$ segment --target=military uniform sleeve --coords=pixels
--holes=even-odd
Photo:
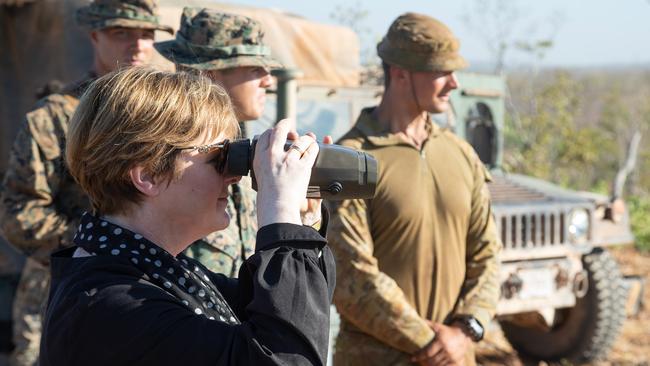
[[[1,200],[0,220],[5,237],[13,244],[29,255],[36,255],[37,259],[45,261],[51,250],[62,244],[63,238],[71,238],[75,229],[68,218],[58,213],[54,206],[54,198],[57,194],[64,165],[61,150],[56,137],[47,137],[48,141],[52,142],[51,146],[42,146],[33,134],[54,134],[55,128],[46,109],[42,108],[30,113],[18,134],[12,149],[7,171],[4,178]]]
[[[485,328],[495,314],[500,291],[499,286],[499,274],[500,264],[499,255],[502,245],[498,235],[491,208],[490,195],[486,183],[491,180],[489,173],[476,155],[472,153],[472,165],[474,173],[474,187],[472,193],[471,213],[467,239],[466,276],[458,303],[453,315],[473,315]]]
[[[364,200],[348,200],[339,204],[331,220],[328,240],[337,261],[337,285],[334,297],[334,301],[340,314],[348,321],[360,329],[392,347],[411,354],[426,346],[435,334],[408,302],[404,294],[395,281],[379,270],[377,260],[373,255],[374,246],[369,227],[367,216],[367,206]]]

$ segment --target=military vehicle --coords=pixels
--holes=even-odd
[[[630,230],[629,218],[621,201],[593,193],[571,191],[532,177],[506,173],[500,168],[503,154],[504,104],[505,87],[503,78],[488,75],[460,74],[461,85],[452,98],[456,118],[454,131],[471,143],[484,163],[492,169],[493,181],[489,186],[492,197],[494,214],[503,244],[501,278],[501,298],[498,305],[497,318],[506,337],[517,351],[535,359],[576,363],[588,362],[606,356],[625,318],[629,283],[621,274],[617,264],[607,251],[606,246],[632,243],[634,238]]]
[[[437,123],[464,138],[474,147],[482,161],[490,168],[493,180],[488,187],[492,196],[493,210],[504,249],[501,255],[501,295],[497,310],[497,320],[506,337],[517,351],[531,359],[582,363],[604,358],[615,340],[626,317],[628,288],[636,278],[621,275],[617,264],[607,251],[607,246],[633,243],[627,211],[608,196],[568,190],[536,178],[508,173],[502,170],[505,82],[502,76],[458,72],[461,87],[451,95],[452,113],[431,116]],[[336,138],[354,122],[360,106],[376,104],[381,88],[365,86],[348,90],[335,88],[326,93],[321,87],[300,87],[297,95],[296,117],[299,132],[314,131],[320,136],[329,134]],[[275,121],[273,98],[266,109],[272,114],[254,124],[251,133],[261,132]]]
[[[490,185],[496,222],[503,244],[501,282],[502,290],[497,319],[506,336],[517,351],[535,359],[576,362],[587,362],[605,356],[625,319],[626,282],[607,250],[606,246],[633,242],[627,212],[619,202],[602,195],[567,190],[535,178],[502,171],[505,81],[501,76],[459,73],[461,88],[452,95],[453,113],[432,116],[436,122],[466,139],[476,150],[481,159],[491,170],[494,180]],[[280,11],[201,1],[176,2],[161,0],[162,23],[177,27],[183,5],[205,6],[248,15],[262,22],[273,53],[287,68],[276,73],[278,87],[270,92],[264,118],[248,123],[247,134],[254,135],[269,127],[281,117],[292,116],[296,118],[298,132],[315,131],[320,137],[328,133],[336,139],[351,127],[362,108],[376,104],[382,92],[382,87],[360,84],[359,42],[353,31],[344,27],[316,23]],[[89,67],[92,59],[91,48],[82,31],[74,26],[74,10],[86,1],[68,0],[59,2],[27,1],[18,8],[13,0],[0,0],[0,75],[3,82],[0,87],[0,174],[4,171],[10,146],[22,116],[34,103],[36,90],[54,79],[67,82],[80,78]],[[23,257],[6,242],[0,242],[0,352],[10,351],[11,302],[22,264]],[[158,57],[158,66],[171,68],[170,64]],[[331,335],[338,331],[334,322]]]

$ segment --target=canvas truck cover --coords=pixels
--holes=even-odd
[[[92,63],[92,48],[84,31],[75,24],[75,9],[87,4],[89,0],[32,0],[28,1],[0,0],[0,176],[4,173],[10,147],[24,115],[35,104],[37,91],[51,81],[56,80],[64,84],[80,79],[90,68]],[[302,85],[316,85],[332,87],[354,87],[359,85],[359,39],[352,30],[345,27],[312,22],[300,17],[279,11],[208,1],[182,1],[160,0],[160,22],[178,29],[183,6],[207,7],[248,16],[261,22],[265,31],[265,42],[271,47],[273,56],[287,67],[300,69],[304,76],[298,81]],[[171,69],[173,65],[157,54],[154,62],[161,67]],[[166,40],[174,37],[163,32],[156,32],[157,40]]]
[[[181,1],[161,0],[161,22],[172,25],[177,29],[183,6],[193,6],[208,7],[226,12],[240,14],[253,18],[261,23],[265,33],[264,42],[270,46],[273,57],[280,61],[285,67],[296,68],[300,69],[304,75],[299,82],[304,85],[317,85],[337,87],[355,87],[359,85],[360,60],[359,51],[360,47],[357,35],[350,28],[314,22],[298,16],[272,9],[266,9],[223,3],[218,3],[207,1]],[[160,41],[174,37],[160,32]]]

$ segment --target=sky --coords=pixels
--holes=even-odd
[[[500,24],[510,24],[499,28],[506,31],[503,38],[509,46],[506,52],[506,66],[513,67],[534,63],[540,67],[551,67],[650,66],[650,0],[445,0],[346,0],[313,1],[303,0],[231,0],[227,2],[256,6],[275,8],[299,15],[311,20],[328,23],[337,23],[330,17],[337,7],[350,14],[355,9],[367,10],[369,14],[356,23],[366,30],[361,35],[362,46],[370,53],[375,48],[367,46],[376,44],[395,17],[409,10],[427,14],[439,19],[449,26],[461,41],[461,53],[473,64],[492,64],[496,58],[487,45],[499,43],[487,41],[488,36],[496,34]],[[541,56],[515,49],[512,45],[522,41],[530,43],[551,39],[554,45],[545,51]],[[493,4],[480,10],[480,4]],[[468,15],[474,21],[468,24]]]

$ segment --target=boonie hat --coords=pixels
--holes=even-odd
[[[95,0],[88,5],[77,10],[76,19],[78,24],[89,28],[95,30],[111,27],[118,27],[160,30],[173,34],[174,31],[172,27],[160,24],[157,9],[157,1],[153,0]]]
[[[216,70],[248,66],[258,66],[271,69],[283,67],[280,63],[271,57],[271,49],[262,42],[264,34],[258,21],[245,16],[225,13],[203,8],[185,7],[183,12],[179,29],[174,40],[155,43],[155,47],[161,55],[178,65],[203,70]]]
[[[377,46],[377,54],[385,63],[403,68],[412,71],[453,71],[467,67],[468,63],[459,53],[460,43],[448,27],[441,22],[426,15],[414,13],[405,13],[397,18],[391,25],[386,35]]]

